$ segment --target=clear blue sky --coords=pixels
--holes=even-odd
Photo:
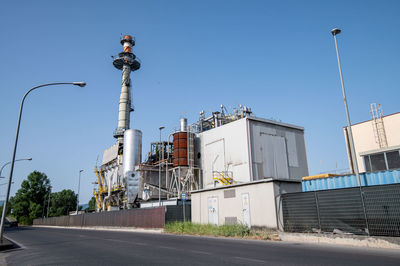
[[[400,26],[400,1],[225,1],[3,1],[0,10],[0,126],[0,164],[10,161],[20,99],[29,87],[48,82],[87,81],[87,87],[47,87],[34,92],[26,99],[17,158],[33,157],[33,162],[17,162],[14,174],[13,194],[31,171],[36,170],[47,173],[56,192],[65,189],[77,190],[78,170],[83,169],[80,202],[87,202],[91,197],[95,177],[93,170],[97,156],[101,158],[103,150],[114,143],[112,134],[117,125],[117,114],[121,80],[121,72],[113,68],[111,56],[121,51],[120,34],[128,33],[136,37],[134,52],[142,60],[142,69],[132,74],[134,112],[131,127],[143,130],[143,154],[147,153],[151,141],[158,140],[158,126],[166,125],[165,136],[178,126],[180,115],[185,114],[191,123],[197,121],[199,110],[214,111],[222,104],[230,107],[240,104],[249,105],[257,116],[279,120],[304,127],[310,174],[348,166],[342,127],[346,124],[333,39],[329,31],[336,26],[343,30],[338,38],[352,122],[369,120],[368,104],[375,102],[382,103],[384,114],[399,112],[400,56]],[[5,194],[5,185],[0,187],[0,200]],[[9,167],[2,174],[8,177]]]

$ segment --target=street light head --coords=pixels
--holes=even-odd
[[[31,158],[26,159],[30,161],[33,159]]]
[[[78,172],[83,172],[85,170],[81,170]]]
[[[86,82],[73,82],[73,85],[76,85],[81,87],[85,87],[86,86]]]
[[[337,28],[335,28],[331,30],[332,35],[334,36],[341,33],[341,30]]]
[[[165,128],[166,127],[163,126],[159,127],[159,130],[161,130]]]

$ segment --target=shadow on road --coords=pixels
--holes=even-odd
[[[17,227],[6,227],[4,228],[4,232],[20,231],[29,230],[33,230],[35,229],[29,226],[19,226]]]

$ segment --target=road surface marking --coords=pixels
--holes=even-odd
[[[243,257],[232,257],[234,258],[244,260],[255,262],[262,263],[267,263],[267,261],[262,260],[254,259]]]
[[[202,251],[199,251],[191,250],[192,253],[196,253],[200,254],[211,255],[211,253]]]

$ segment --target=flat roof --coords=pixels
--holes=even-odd
[[[270,178],[266,179],[259,180],[243,183],[235,184],[231,185],[208,188],[191,191],[192,194],[197,193],[203,192],[216,190],[233,188],[243,186],[260,184],[261,183],[268,183],[276,181],[279,182],[297,183],[301,183],[302,182],[297,180],[277,179]]]
[[[284,127],[291,128],[299,130],[304,131],[304,129],[303,127],[290,124],[276,121],[262,118],[251,116],[247,116],[246,118],[250,120],[266,123],[271,124],[278,125]]]
[[[368,155],[372,155],[377,153],[388,152],[398,150],[400,149],[400,145],[395,146],[386,147],[378,149],[377,149],[361,152],[358,154],[361,156]]]
[[[362,124],[367,122],[371,122],[373,120],[371,119],[369,120],[367,120],[362,122],[354,123],[351,125],[352,127],[356,125]],[[382,116],[382,118],[383,118],[395,115],[399,115],[400,113],[400,112],[395,112],[397,113],[394,113],[387,115]],[[343,126],[343,128],[347,128],[347,126]]]

